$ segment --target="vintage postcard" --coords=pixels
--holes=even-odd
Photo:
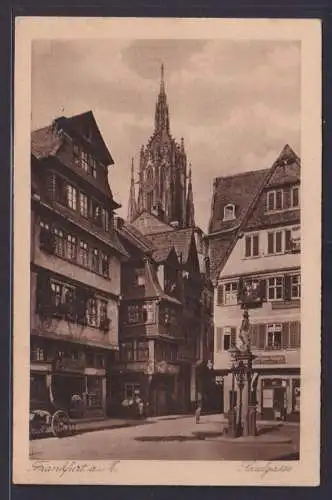
[[[13,481],[17,484],[218,485],[314,486],[320,482],[321,136],[321,28],[319,20],[147,19],[20,17],[15,22],[14,151]]]

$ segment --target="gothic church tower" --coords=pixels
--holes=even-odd
[[[155,215],[162,220],[179,228],[190,227],[194,225],[193,214],[194,213],[191,178],[188,185],[187,168],[187,159],[185,151],[183,137],[178,144],[170,133],[170,119],[164,77],[164,67],[162,64],[161,71],[160,91],[157,99],[155,111],[154,131],[146,146],[141,146],[138,176],[138,199],[136,204],[133,182],[129,199],[130,213],[130,219],[134,221],[134,206],[137,216],[144,211]]]

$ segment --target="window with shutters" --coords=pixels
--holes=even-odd
[[[238,283],[236,282],[232,282],[224,285],[224,305],[237,305],[238,301],[237,299],[238,293]]]
[[[247,235],[245,238],[245,257],[248,258],[253,257],[257,257],[259,254],[259,234],[254,234],[252,235]]]
[[[284,279],[281,275],[280,277],[276,277],[268,278],[267,282],[268,296],[268,300],[272,301],[275,300],[281,300],[283,297],[283,293]]]
[[[281,349],[282,345],[282,325],[280,324],[268,324],[267,327],[266,345],[266,349],[270,350],[271,349],[272,350],[277,349],[275,350]]]
[[[301,296],[301,278],[300,274],[296,274],[298,275],[294,275],[290,276],[291,295],[291,299],[299,299]]]
[[[290,322],[290,336],[289,347],[292,348],[300,348],[300,328],[301,326],[299,321],[293,321],[295,322]]]

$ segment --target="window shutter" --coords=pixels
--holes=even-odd
[[[238,288],[237,299],[238,303],[242,301],[243,297],[243,293],[244,283],[243,278],[240,278],[238,281]]]
[[[236,345],[236,329],[235,327],[231,327],[231,340],[230,344],[232,348],[233,347]]]
[[[219,352],[222,350],[222,345],[223,329],[220,327],[216,327],[216,351]]]
[[[252,251],[253,256],[258,256],[259,254],[259,235],[254,235],[253,238],[253,253]]]
[[[268,254],[273,254],[274,252],[274,233],[268,233]]]
[[[300,322],[298,321],[294,321],[290,323],[290,347],[293,348],[299,348],[300,346]]]
[[[245,241],[245,257],[250,257],[251,255],[251,238],[250,236],[246,236]]]
[[[250,332],[251,346],[253,347],[257,347],[258,343],[258,325],[256,324],[251,324],[250,327]]]
[[[284,300],[288,300],[287,301],[291,300],[291,276],[287,275],[285,275],[284,278]]]
[[[56,198],[56,176],[54,173],[50,173],[47,175],[46,182],[46,191],[48,199],[53,200],[57,199]]]
[[[286,209],[290,208],[291,206],[291,191],[289,187],[285,188],[284,187],[283,198],[283,208]]]
[[[259,349],[263,349],[265,348],[266,338],[266,325],[264,324],[259,324],[258,327],[258,337],[257,348]]]
[[[290,251],[292,246],[291,241],[292,237],[292,233],[291,230],[285,230],[285,251]]]
[[[260,279],[260,294],[262,302],[266,302],[267,298],[266,293],[267,285],[267,281],[266,279],[262,279],[261,281]]]
[[[288,322],[284,322],[282,325],[282,331],[281,346],[283,349],[287,349],[289,346],[289,324]]]
[[[217,305],[223,305],[223,285],[218,285],[217,288]]]

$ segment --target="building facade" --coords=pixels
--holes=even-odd
[[[164,313],[157,306],[153,332],[154,340],[150,329],[150,345],[154,345],[155,351],[149,350],[150,360],[158,370],[163,369],[176,371],[177,381],[164,388],[156,382],[155,396],[150,396],[150,410],[154,413],[165,413],[173,411],[190,411],[198,399],[202,399],[208,385],[207,366],[212,366],[213,346],[213,289],[209,274],[208,256],[203,233],[195,224],[195,219],[191,167],[187,168],[187,159],[183,138],[178,144],[170,133],[170,117],[164,81],[164,69],[162,65],[160,89],[156,104],[154,131],[146,146],[141,147],[138,175],[138,196],[136,201],[134,170],[133,164],[128,207],[128,221],[149,243],[152,250],[150,265],[154,268],[158,286],[165,295],[172,297],[171,314],[172,318],[167,333],[163,324]],[[127,337],[129,331],[132,336],[141,335],[142,331],[139,327],[124,325],[121,331],[121,340]],[[160,374],[153,379],[166,381]],[[173,402],[165,402],[172,393]],[[167,363],[171,363],[174,368],[166,368]],[[210,401],[212,392],[209,387]]]
[[[286,146],[270,169],[245,173],[216,180],[210,227],[217,227],[218,231],[209,235],[213,243],[215,253],[219,237],[223,251],[218,253],[218,261],[213,263],[215,272],[215,337],[214,370],[224,381],[223,386],[224,412],[238,403],[236,385],[229,371],[231,364],[229,349],[238,343],[243,313],[243,296],[249,291],[254,295],[254,307],[249,308],[249,315],[252,351],[255,356],[253,363],[254,372],[251,389],[257,404],[258,414],[265,419],[300,419],[300,356],[301,332],[300,313],[301,291],[300,244],[300,160],[290,147]],[[228,244],[222,247],[230,228],[235,228],[233,237]]]
[[[79,395],[84,403],[81,407],[81,415],[104,415],[110,395],[107,366],[114,362],[115,353],[118,349],[118,322],[121,279],[121,260],[127,257],[114,228],[114,210],[120,206],[114,201],[108,182],[108,166],[113,165],[113,159],[103,140],[92,112],[88,112],[69,118],[62,117],[54,120],[50,126],[32,132],[31,143],[31,321],[30,402],[41,401],[49,399],[57,405],[69,407],[73,395]]]

